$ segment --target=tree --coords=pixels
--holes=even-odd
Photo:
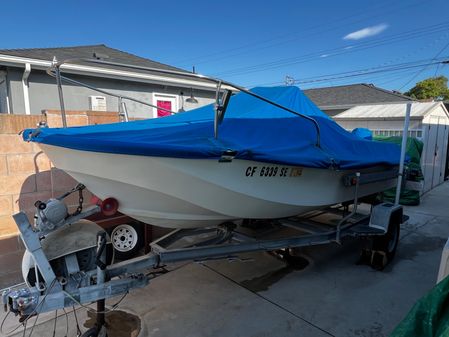
[[[445,100],[449,99],[449,90],[447,85],[448,79],[444,76],[439,76],[437,77],[432,77],[419,82],[404,95],[406,95],[416,99],[426,99]]]

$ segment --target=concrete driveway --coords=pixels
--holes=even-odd
[[[395,261],[382,272],[376,271],[367,266],[356,264],[363,241],[348,241],[343,246],[331,245],[304,249],[300,252],[310,263],[304,270],[293,270],[277,259],[265,253],[247,254],[238,261],[214,261],[201,264],[191,263],[177,266],[174,270],[153,280],[146,288],[134,291],[120,304],[120,309],[141,317],[140,336],[196,336],[336,336],[379,337],[388,336],[417,300],[435,285],[442,248],[449,235],[449,184],[445,183],[426,195],[419,207],[407,207],[406,212],[410,217],[409,223],[401,228],[401,241]],[[54,323],[54,314],[42,315],[31,336],[52,336]],[[64,336],[66,332],[66,316],[58,317],[56,336]],[[72,311],[68,316],[69,336],[76,336],[75,322]],[[81,308],[77,310],[80,323],[86,321],[86,310]],[[7,319],[5,329],[14,327],[15,321]],[[138,328],[125,336],[136,336]],[[23,336],[20,331],[16,336]]]

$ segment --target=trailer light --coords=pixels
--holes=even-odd
[[[94,195],[93,194],[90,200],[90,204],[95,205],[101,206],[102,202],[102,200],[96,196]]]
[[[104,200],[103,200],[101,204],[101,211],[103,215],[107,216],[111,216],[117,213],[119,203],[118,202],[115,198],[108,198]]]

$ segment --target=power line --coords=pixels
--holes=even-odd
[[[357,78],[357,82],[376,83],[379,81],[383,80],[388,83],[393,81],[392,78],[396,80],[399,78],[403,78],[404,75],[410,74],[416,71],[415,67],[410,69],[404,69],[394,70],[387,72],[380,73],[374,74],[362,74],[356,77]],[[334,79],[328,82],[321,82],[317,84],[316,83],[302,84],[301,87],[302,89],[315,88],[320,87],[320,84],[329,83],[341,85],[350,84],[354,83],[354,79],[355,78],[350,77],[348,78]]]
[[[401,90],[410,83],[422,73],[422,72],[426,70],[428,66],[426,66],[418,71],[413,77],[399,88],[399,92]],[[449,46],[449,41],[435,56],[433,59],[433,60],[437,59],[448,46]],[[439,66],[442,63],[438,63]]]
[[[246,74],[254,72],[264,71],[301,63],[309,62],[321,58],[327,58],[360,51],[381,46],[384,45],[413,39],[444,31],[446,36],[449,26],[449,22],[439,24],[430,26],[389,36],[384,38],[380,38],[347,46],[323,50],[303,55],[281,59],[251,66],[233,69],[214,74],[214,76],[226,76]]]
[[[441,64],[449,64],[449,57],[445,57],[439,59],[435,58],[424,60],[405,63],[392,65],[388,66],[376,67],[361,69],[353,71],[343,72],[324,75],[313,77],[305,78],[301,80],[297,79],[294,79],[294,84],[299,84],[318,83],[330,81],[335,80],[344,79],[363,76],[380,73],[397,71],[432,65]],[[273,82],[266,85],[270,85],[280,84],[283,82]]]
[[[305,29],[299,35],[284,41],[279,41],[279,39],[283,39],[293,34],[288,34],[277,38],[273,38],[257,43],[246,45],[249,46],[266,43],[267,42],[276,41],[276,43],[256,48],[251,49],[241,52],[223,56],[225,54],[230,50],[213,53],[213,55],[219,55],[219,57],[202,59],[201,57],[197,58],[191,58],[189,63],[204,64],[246,54],[257,51],[270,48],[281,45],[294,42],[294,41],[318,35],[321,35],[326,32],[333,31],[336,29],[359,23],[366,22],[366,19],[358,19],[354,21],[350,21],[348,24],[342,25],[337,23],[342,21],[346,21],[346,19],[355,17],[359,18],[364,14],[368,15],[370,20],[377,17],[381,17],[383,18],[387,15],[395,12],[399,10],[403,11],[405,9],[427,3],[426,1],[417,1],[417,2],[404,6],[400,6],[396,8],[389,3],[385,4],[391,8],[387,11],[382,11],[379,15],[374,15],[376,10],[365,9],[361,11],[362,15],[356,14],[332,21],[333,25],[324,29],[317,30],[314,28],[320,28],[322,25],[313,26],[313,27]],[[244,46],[231,49],[230,51],[243,50],[248,49]],[[309,31],[313,31],[307,35],[301,35],[305,31]],[[181,67],[189,65],[187,64],[180,64]],[[386,7],[384,3],[379,9]]]
[[[373,67],[367,69],[365,70],[378,69],[385,67],[389,65],[394,66],[393,62],[405,59],[423,50],[427,50],[428,49],[441,40],[442,40],[442,37],[441,37],[426,45],[421,47],[417,50],[413,52],[409,52],[408,54],[405,54],[392,60],[381,64],[379,66]],[[254,85],[249,85],[251,86],[268,85],[273,85],[280,84],[283,82],[278,81],[274,82],[273,82]],[[415,61],[407,63],[401,63],[401,65],[421,63],[423,62],[427,62],[429,60],[418,60],[420,61]],[[338,73],[339,74],[350,74],[356,72],[360,72],[358,71],[346,71],[348,72]],[[320,78],[323,77],[327,77],[330,75],[322,75],[320,76],[316,76],[310,78],[312,79]],[[449,33],[444,33],[443,37],[448,37]]]
[[[433,65],[440,63],[448,62],[449,64],[449,61],[440,61],[436,62],[433,62],[425,64],[405,66],[401,68],[391,69],[383,69],[368,71],[358,74],[351,74],[339,76],[325,78],[319,79],[300,81],[302,80],[296,80],[295,82],[296,84],[311,83],[321,82],[326,81],[343,78],[348,78],[377,73],[388,72],[394,70],[404,69],[408,69],[426,66]]]
[[[316,30],[316,28],[321,28],[322,24],[319,24],[302,30],[300,33],[297,32],[279,35],[268,39],[260,40],[256,42],[249,43],[242,46],[236,47],[215,52],[197,57],[189,58],[177,61],[172,61],[172,63],[181,63],[181,66],[186,65],[190,65],[190,63],[201,64],[210,62],[210,56],[220,56],[218,60],[226,58],[236,56],[232,55],[227,57],[223,57],[223,54],[241,50],[249,49],[249,52],[259,49],[249,48],[254,46],[261,45],[271,42],[276,41],[274,46],[291,42],[293,40],[306,37],[302,35],[305,32],[312,31],[312,34],[322,33],[333,29],[333,28],[322,30]],[[380,5],[376,4],[375,6],[369,7],[333,21],[334,25],[351,18],[363,16],[363,14],[367,14],[370,18],[377,17],[372,15],[376,10],[390,7],[390,13],[391,11],[391,3],[387,1],[387,2]],[[419,1],[416,3],[405,7],[409,7],[423,3],[423,1]],[[384,16],[386,12],[383,12],[376,16]],[[281,42],[278,40],[289,38],[288,40]],[[394,10],[403,9],[404,8],[400,7]],[[262,49],[270,46],[270,45],[262,47]],[[359,19],[356,22],[364,21]],[[212,60],[217,60],[216,58],[212,58]],[[204,59],[207,61],[200,61]],[[354,23],[352,20],[350,23]],[[340,24],[338,27],[342,27]],[[242,53],[236,54],[241,55]]]

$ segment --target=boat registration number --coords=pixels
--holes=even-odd
[[[297,177],[302,175],[302,168],[298,167],[292,167],[294,168],[289,167],[269,166],[248,166],[245,172],[246,177],[252,177],[256,176],[265,177]]]

